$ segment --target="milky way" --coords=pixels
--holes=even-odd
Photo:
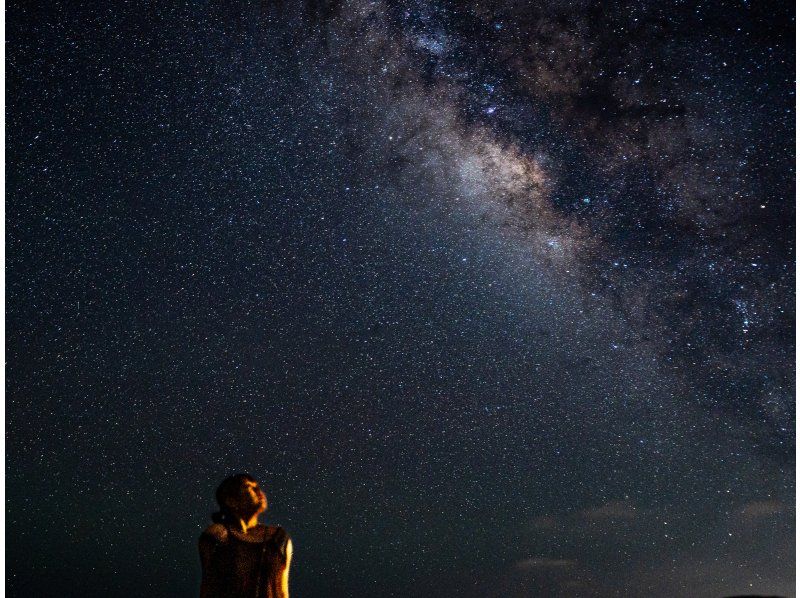
[[[787,456],[793,452],[792,413],[793,398],[791,237],[775,238],[767,232],[792,220],[791,165],[769,164],[779,156],[759,145],[759,129],[772,117],[790,126],[790,101],[770,106],[776,100],[767,83],[756,89],[756,100],[735,89],[735,64],[756,69],[755,48],[727,60],[726,39],[713,32],[700,49],[686,30],[694,19],[667,14],[657,7],[605,11],[588,5],[550,6],[537,10],[504,3],[455,11],[446,5],[421,3],[396,9],[393,22],[402,33],[397,44],[407,50],[400,61],[375,52],[372,70],[393,73],[399,92],[383,100],[393,112],[381,131],[393,130],[409,170],[430,166],[455,193],[449,200],[478,202],[484,218],[521,233],[533,253],[552,258],[560,268],[581,267],[580,284],[608,297],[639,331],[642,343],[654,343],[666,362],[683,371],[695,387],[686,400],[730,411],[755,426],[766,447]],[[382,48],[387,44],[374,20],[387,14],[370,4],[359,12]],[[363,56],[363,40],[346,38],[344,52]],[[779,47],[766,48],[773,61],[786,64]],[[758,39],[759,32],[734,28],[739,35]],[[698,376],[708,380],[708,386],[697,385]]]
[[[7,220],[8,592],[15,596],[192,596],[200,584],[195,540],[212,510],[214,485],[231,471],[248,470],[263,483],[271,500],[267,520],[284,525],[294,539],[293,594],[303,596],[717,596],[755,593],[793,595],[794,551],[794,16],[784,5],[652,3],[358,2],[215,3],[143,9],[119,2],[8,8]]]

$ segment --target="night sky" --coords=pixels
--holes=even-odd
[[[718,597],[737,593],[794,595],[795,389],[795,181],[794,10],[791,2],[574,2],[358,0],[339,2],[110,2],[10,2],[7,12],[6,214],[7,590],[17,597],[191,597],[200,589],[197,537],[210,520],[214,490],[224,476],[246,470],[263,483],[271,504],[264,521],[285,526],[295,541],[291,589],[294,597]]]

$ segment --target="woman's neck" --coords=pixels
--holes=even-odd
[[[258,523],[258,513],[249,518],[236,517],[233,523],[236,528],[240,529],[243,533],[247,533],[251,529],[255,527]]]

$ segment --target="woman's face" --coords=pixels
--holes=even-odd
[[[253,514],[258,514],[266,510],[268,504],[265,493],[261,489],[256,481],[245,480],[240,488],[239,498],[235,501],[236,504],[229,505],[239,512],[246,515]]]

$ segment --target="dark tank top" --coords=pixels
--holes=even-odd
[[[237,530],[226,528],[219,524],[215,524],[207,529],[201,537],[201,545],[205,543],[210,556],[203,573],[204,595],[215,598],[288,598],[283,591],[282,582],[282,574],[286,564],[288,535],[282,527],[258,525],[264,532],[264,541],[254,534],[247,536]]]

